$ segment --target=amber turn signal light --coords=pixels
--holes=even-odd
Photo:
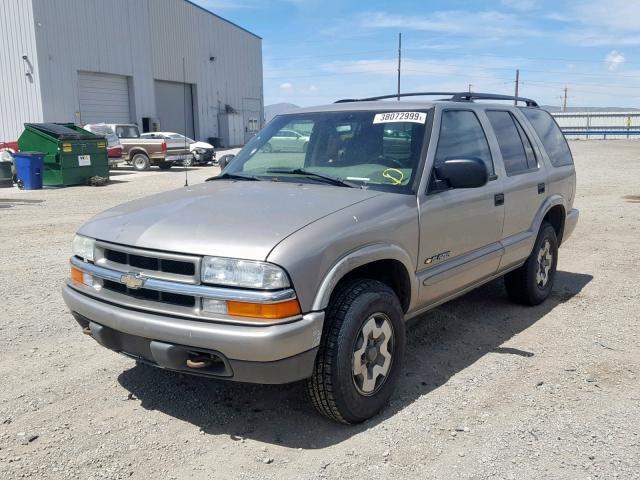
[[[227,309],[229,315],[244,317],[260,318],[270,320],[291,317],[301,313],[300,306],[296,298],[282,302],[266,304],[230,301],[227,302]]]
[[[83,272],[75,267],[71,267],[71,280],[75,282],[81,284],[83,283]]]

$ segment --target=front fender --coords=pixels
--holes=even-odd
[[[324,277],[317,292],[312,305],[312,310],[317,311],[325,309],[328,305],[330,297],[335,287],[344,276],[356,268],[380,260],[395,260],[401,262],[406,270],[411,284],[411,298],[408,310],[412,309],[414,302],[418,295],[418,284],[413,269],[411,259],[407,253],[397,245],[387,244],[372,244],[360,248],[347,254],[338,260]]]

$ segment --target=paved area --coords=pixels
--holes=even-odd
[[[533,479],[640,478],[640,196],[640,141],[572,141],[578,176],[577,205],[582,217],[573,237],[561,248],[558,277],[552,298],[540,307],[526,308],[510,304],[499,280],[424,315],[410,325],[405,375],[391,404],[376,418],[356,427],[337,425],[318,416],[304,399],[300,385],[276,386],[246,385],[194,378],[144,367],[104,349],[82,334],[62,302],[59,290],[68,270],[71,240],[77,227],[93,214],[121,202],[184,185],[183,170],[137,172],[125,169],[114,172],[111,186],[23,191],[0,188],[0,382],[0,480],[26,477],[42,479],[93,478],[257,479],[366,478],[460,478]],[[189,170],[189,183],[200,182],[219,171],[214,166]]]

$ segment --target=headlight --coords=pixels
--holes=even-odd
[[[85,260],[90,261],[94,261],[94,254],[95,240],[91,238],[79,235],[76,235],[73,240],[73,255],[77,256]]]
[[[245,288],[262,289],[277,289],[286,288],[290,285],[285,271],[281,268],[275,265],[263,262],[215,257],[204,257],[201,270],[201,280],[205,283]]]

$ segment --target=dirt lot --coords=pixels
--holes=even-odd
[[[509,304],[501,282],[494,282],[411,322],[405,375],[391,404],[380,416],[356,427],[341,426],[319,417],[305,401],[300,385],[278,386],[246,385],[193,378],[146,367],[104,349],[82,334],[61,300],[60,287],[67,273],[71,239],[76,228],[91,215],[123,201],[181,186],[185,179],[181,171],[116,172],[112,186],[23,192],[2,188],[0,194],[0,297],[4,303],[0,316],[0,478],[296,478],[379,478],[390,474],[398,478],[577,478],[640,478],[640,141],[572,141],[579,179],[576,204],[582,214],[574,235],[561,250],[558,275],[553,297],[540,307],[526,308]],[[190,182],[199,182],[218,171],[213,166],[191,170]]]

